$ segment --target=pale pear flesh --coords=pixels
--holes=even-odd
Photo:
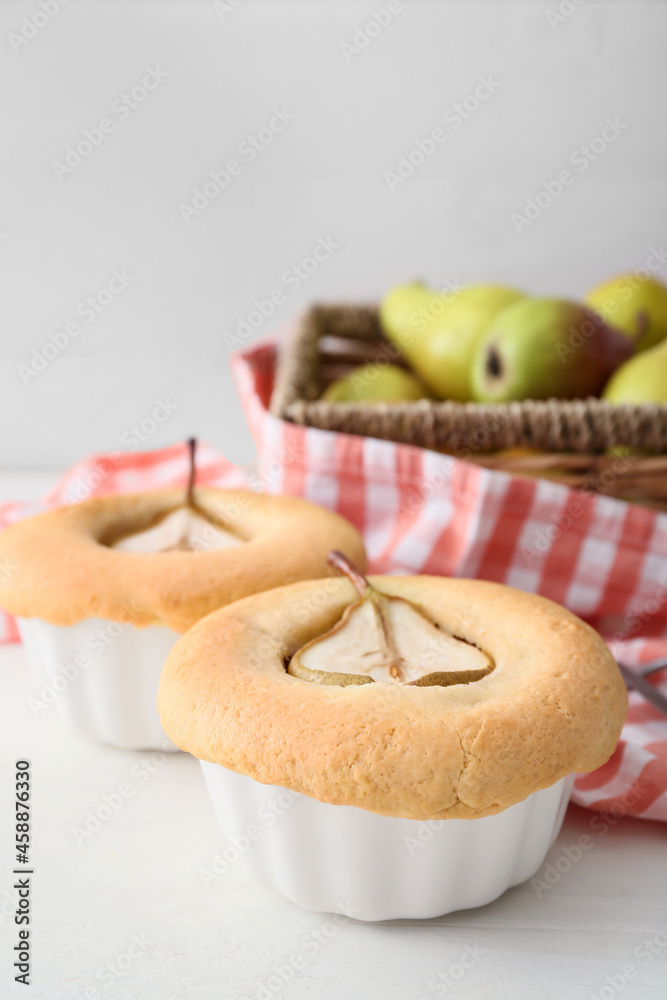
[[[216,524],[191,507],[183,506],[169,512],[149,527],[126,535],[115,541],[111,546],[116,550],[139,553],[160,553],[178,551],[189,551],[193,552],[223,549],[242,544],[242,540],[231,532]]]
[[[343,686],[373,682],[394,683],[417,686],[445,686],[479,680],[493,669],[493,664],[487,655],[475,646],[442,631],[418,608],[403,598],[387,596],[369,587],[366,595],[348,607],[341,618],[331,630],[309,642],[290,659],[287,672],[301,679]]]

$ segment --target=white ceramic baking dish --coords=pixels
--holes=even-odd
[[[32,618],[18,620],[20,635],[37,681],[37,692],[28,703],[36,716],[51,710],[80,733],[95,741],[132,750],[175,749],[162,729],[156,706],[157,691],[162,664],[179,635],[163,626],[150,626],[140,629],[132,625],[101,619],[87,619],[65,628]]]
[[[495,815],[473,820],[418,821],[380,816],[355,807],[331,805],[279,787],[265,785],[213,763],[200,762],[221,831],[229,843],[221,852],[223,870],[243,856],[260,882],[308,910],[338,913],[368,922],[402,918],[431,918],[456,910],[484,905],[537,873],[562,824],[574,777],[570,776]]]

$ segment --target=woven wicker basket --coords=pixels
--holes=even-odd
[[[424,400],[407,403],[364,405],[317,400],[326,384],[362,362],[405,364],[396,347],[383,338],[375,306],[318,304],[304,314],[279,360],[270,410],[280,418],[317,428],[386,439],[445,452],[490,467],[522,475],[547,477],[557,482],[667,509],[667,405],[612,405],[599,399],[527,401],[496,405]],[[641,454],[608,454],[623,446]]]

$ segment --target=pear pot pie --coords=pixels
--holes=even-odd
[[[626,712],[627,696],[618,668],[599,635],[573,615],[552,602],[493,583],[430,577],[361,577],[355,582],[339,578],[302,582],[249,597],[207,616],[175,644],[164,666],[157,701],[164,729],[176,745],[200,758],[223,830],[233,843],[252,826],[258,834],[246,855],[265,881],[307,908],[340,911],[347,897],[361,919],[431,916],[484,903],[536,872],[560,827],[574,773],[602,766],[614,750]],[[271,813],[274,799],[283,814]]]
[[[0,579],[0,605],[18,618],[20,633],[41,685],[32,706],[37,716],[52,703],[58,713],[89,737],[121,747],[144,749],[164,746],[166,739],[154,704],[161,666],[177,636],[210,611],[250,594],[290,582],[322,576],[331,546],[349,546],[363,562],[363,544],[356,530],[341,517],[302,499],[199,487],[193,492],[174,489],[93,499],[31,517],[5,530],[0,536],[0,561],[11,570]]]

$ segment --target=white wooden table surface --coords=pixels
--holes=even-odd
[[[89,744],[64,728],[50,708],[36,715],[28,704],[36,689],[20,646],[0,647],[0,844],[0,996],[52,1000],[264,1000],[435,1000],[439,997],[521,1000],[661,998],[667,997],[667,827],[625,818],[607,829],[591,826],[594,814],[572,807],[540,878],[545,887],[523,884],[486,907],[429,921],[365,925],[349,920],[335,927],[326,915],[306,913],[253,882],[242,858],[206,887],[201,876],[224,845],[216,827],[197,762],[185,754],[156,755],[125,752]],[[33,763],[33,814],[32,985],[29,990],[13,981],[12,961],[17,929],[13,922],[13,763],[23,756]],[[125,783],[133,791],[91,835],[76,834],[88,815]],[[40,495],[52,477],[1,476],[0,496]],[[578,859],[576,844],[586,834],[593,843]]]

